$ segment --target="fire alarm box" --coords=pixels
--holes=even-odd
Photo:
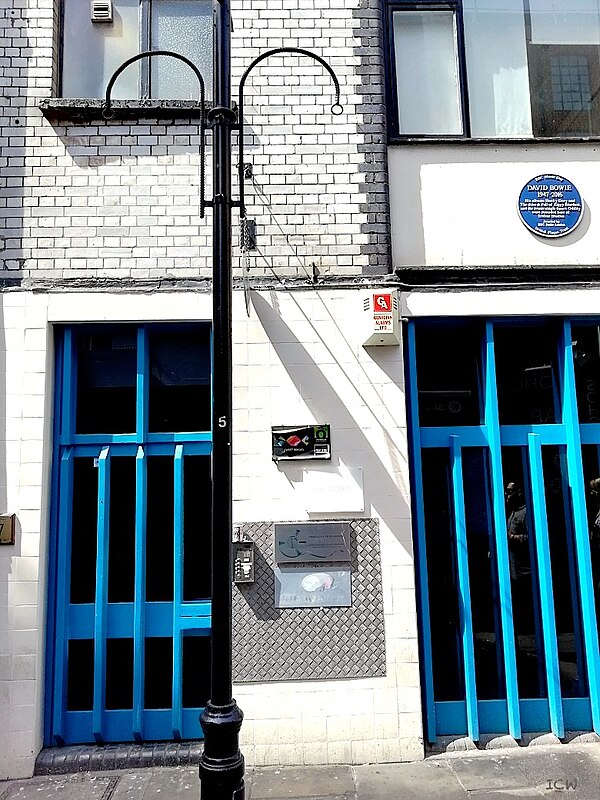
[[[365,333],[363,342],[364,346],[398,345],[400,341],[399,304],[397,290],[376,290],[370,292],[363,300],[363,306],[362,313]]]
[[[235,584],[248,583],[253,583],[255,579],[254,574],[254,542],[250,541],[237,541],[233,543],[233,579]]]

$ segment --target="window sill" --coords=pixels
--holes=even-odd
[[[553,144],[586,144],[593,143],[600,144],[600,135],[585,137],[543,137],[534,138],[518,137],[478,138],[435,136],[419,136],[389,137],[388,142],[389,146],[418,144],[443,145],[458,145],[462,146],[477,145],[492,145],[496,146],[509,145],[519,145],[534,146]]]
[[[198,101],[182,101],[149,99],[145,100],[116,100],[111,103],[112,112],[109,120],[121,120],[145,118],[155,119],[162,118],[200,118],[200,107]],[[39,108],[48,120],[96,121],[108,121],[103,115],[104,100],[96,99],[62,98],[51,98],[40,101]],[[206,103],[207,109],[211,107],[212,103]]]

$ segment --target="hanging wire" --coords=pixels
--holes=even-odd
[[[240,216],[240,241],[242,256],[242,271],[244,291],[244,297],[247,316],[250,317],[250,240],[248,228],[248,221],[246,216]]]

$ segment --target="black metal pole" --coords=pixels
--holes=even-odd
[[[212,505],[211,534],[212,613],[211,698],[200,719],[204,735],[204,748],[199,767],[201,783],[201,800],[244,800],[244,760],[239,748],[239,734],[243,715],[232,697],[232,582],[231,559],[232,521],[232,312],[231,220],[232,214],[231,175],[231,131],[236,122],[235,112],[231,108],[231,66],[230,61],[231,25],[229,0],[213,0],[213,68],[214,72],[213,107],[208,115],[213,131],[213,319]]]

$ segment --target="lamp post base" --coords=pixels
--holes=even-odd
[[[204,735],[204,750],[200,759],[199,770],[201,785],[201,800],[244,800],[244,759],[239,749],[238,737],[243,718],[242,712],[234,700],[225,706],[213,705],[210,701],[200,717],[200,722]]]

